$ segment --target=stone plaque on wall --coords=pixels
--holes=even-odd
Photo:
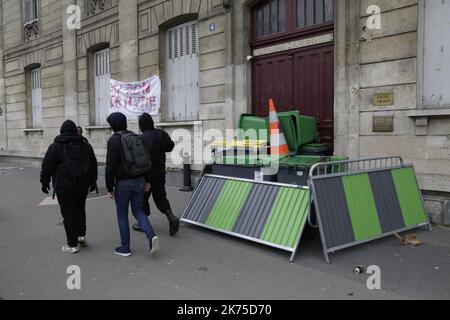
[[[394,132],[394,116],[373,116],[373,132]]]
[[[373,102],[374,106],[390,106],[394,104],[395,102],[395,97],[393,92],[388,92],[390,93],[380,93],[374,94],[373,98]]]

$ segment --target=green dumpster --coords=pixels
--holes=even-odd
[[[215,175],[254,180],[255,178],[255,172],[260,171],[264,168],[269,168],[273,164],[277,165],[274,161],[280,161],[287,156],[254,155],[239,155],[237,156],[216,156],[214,159],[214,163],[208,169],[208,173]],[[277,177],[276,174],[269,176],[264,176],[264,180],[275,182]]]
[[[258,117],[254,115],[248,114],[241,114],[238,125],[238,129],[242,129],[238,136],[239,140],[251,139],[252,140],[259,140],[270,141],[269,128],[269,118]],[[256,130],[256,137],[250,137],[245,133],[249,130]],[[260,130],[266,130],[261,132]]]
[[[329,174],[333,173],[333,174],[345,172],[347,164],[335,164],[337,165],[333,165],[328,168],[328,172]],[[330,158],[330,162],[346,161],[350,159],[347,157],[337,156],[333,156],[331,157]]]
[[[293,120],[295,120],[289,114],[285,114],[279,113],[278,116],[281,126],[283,132],[285,136],[290,151],[298,152],[297,151],[299,146],[298,131]]]
[[[280,160],[279,164],[279,168],[277,178],[278,182],[283,183],[296,185],[303,186],[307,186],[308,184],[309,171],[314,164],[324,162],[329,162],[329,157],[307,156],[297,156],[293,157],[287,157]]]
[[[279,120],[288,145],[290,150],[296,152],[303,146],[307,146],[304,155],[315,155],[319,156],[326,153],[328,149],[324,151],[321,150],[317,151],[317,147],[314,143],[316,139],[317,131],[317,123],[315,118],[300,115],[300,111],[291,111],[278,113]],[[238,138],[242,140],[246,138],[250,138],[254,139],[255,137],[248,137],[245,133],[246,131],[251,129],[256,130],[256,140],[265,140],[270,142],[269,125],[269,118],[258,117],[254,115],[244,114],[240,118],[238,128],[244,131],[239,133]],[[267,136],[262,132],[259,130],[267,130]]]
[[[321,144],[315,143],[311,143],[313,144],[308,144],[301,147],[300,149],[300,153],[301,155],[320,156],[326,156],[327,153],[329,149],[328,146]]]
[[[303,186],[307,186],[310,170],[314,164],[349,160],[345,157],[335,156],[330,157],[326,156],[296,156],[294,157],[286,157],[279,160],[279,169],[277,177],[277,181],[281,183],[291,184]],[[345,172],[345,165],[335,164],[337,165],[331,165],[326,168],[328,174]]]
[[[287,122],[286,118],[289,117],[294,127],[296,137],[295,140],[295,150],[297,151],[301,146],[315,142],[317,133],[317,122],[315,118],[301,115],[299,111],[291,111],[287,112],[282,112],[278,114],[280,119],[280,121],[284,128],[284,121]]]

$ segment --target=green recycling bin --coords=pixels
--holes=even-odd
[[[270,136],[268,131],[269,129],[269,118],[259,117],[249,114],[241,114],[238,125],[238,129],[243,129],[239,132],[238,139],[241,140],[248,139],[255,140],[253,139],[259,140],[270,141]],[[250,130],[256,130],[256,137],[250,137],[244,133]],[[261,132],[260,130],[266,130]],[[266,134],[263,132],[267,132]]]
[[[279,168],[277,178],[277,182],[302,186],[307,186],[308,184],[309,174],[312,167],[318,163],[324,163],[349,160],[345,157],[333,156],[332,157],[326,156],[297,156],[293,157],[286,157],[279,160]],[[336,174],[345,171],[345,164],[338,164],[325,167],[328,174]]]
[[[296,143],[295,148],[296,152],[301,146],[312,143],[316,142],[317,130],[317,122],[315,118],[301,115],[299,111],[290,111],[288,112],[282,112],[278,114],[283,128],[285,123],[287,122],[287,117],[290,118],[295,130],[295,136],[296,134],[295,143]]]
[[[278,182],[288,184],[303,186],[307,186],[308,184],[309,171],[313,165],[318,163],[325,162],[329,162],[329,157],[305,156],[297,156],[293,157],[287,157],[280,160],[279,164],[279,168],[277,178]]]
[[[322,144],[312,143],[314,144],[309,144],[305,145],[300,148],[300,155],[308,156],[326,156],[329,149],[328,146]]]
[[[240,155],[238,156],[216,156],[212,165],[208,166],[207,172],[211,174],[216,175],[238,178],[251,180],[255,180],[255,172],[259,172],[264,168],[269,168],[272,164],[277,165],[273,162],[279,162],[287,156],[254,155]],[[264,180],[267,181],[276,182],[277,176],[276,174],[264,176]]]

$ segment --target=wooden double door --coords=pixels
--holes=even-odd
[[[303,115],[315,117],[318,122],[318,129],[323,143],[330,147],[330,153],[333,153],[334,127],[334,47],[332,43],[326,45],[311,47],[255,58],[252,65],[252,105],[253,113],[262,116],[268,116],[268,99],[273,97],[278,112],[297,110]]]

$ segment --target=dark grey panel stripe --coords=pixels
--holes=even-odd
[[[313,183],[316,197],[315,204],[319,211],[325,244],[327,248],[331,248],[350,243],[355,242],[355,238],[343,184],[341,176],[333,178],[314,180]]]
[[[224,186],[225,180],[221,179],[208,177],[203,177],[204,181],[199,185],[198,189],[193,197],[191,201],[191,205],[188,207],[184,216],[185,219],[204,224],[207,220]]]
[[[279,188],[280,187],[260,184],[254,184],[233,228],[233,232],[235,232],[247,236],[255,238],[259,238],[263,231],[278,192]]]
[[[370,180],[377,209],[379,219],[383,234],[386,233],[401,229],[405,227],[404,221],[393,179],[390,171],[381,171],[379,172],[368,173]]]

